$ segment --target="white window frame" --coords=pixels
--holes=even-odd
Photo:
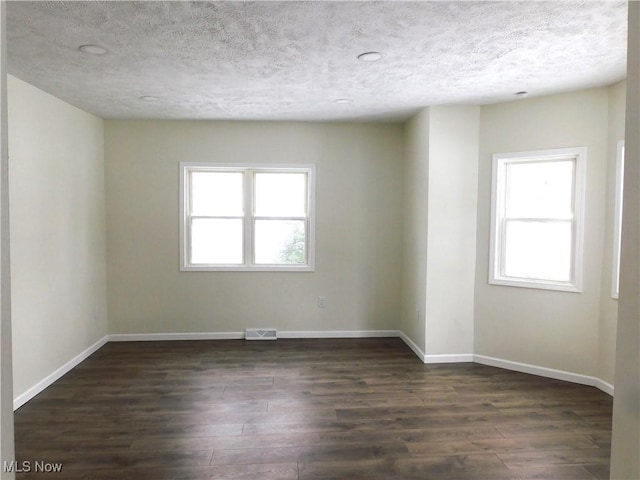
[[[582,291],[583,261],[585,185],[586,175],[587,147],[574,147],[555,149],[497,154],[493,154],[492,177],[489,282],[494,285],[553,290],[578,293]],[[506,166],[511,163],[532,162],[545,162],[555,160],[562,161],[575,160],[573,195],[573,204],[572,227],[573,240],[572,251],[571,280],[566,282],[532,278],[510,277],[504,274],[505,224]]]
[[[315,165],[309,164],[237,164],[180,162],[180,271],[237,272],[315,272]],[[233,265],[211,264],[193,264],[189,263],[190,255],[190,223],[189,198],[190,194],[189,181],[190,172],[199,172],[197,171],[240,172],[244,173],[243,193],[244,213],[244,223],[243,264]],[[254,226],[255,220],[261,218],[255,215],[254,192],[254,174],[263,172],[290,173],[307,173],[306,260],[306,264],[255,264],[254,259]]]
[[[619,283],[620,259],[623,200],[624,176],[624,140],[620,140],[617,144],[615,198],[614,229],[613,247],[612,268],[612,281],[611,296],[615,299],[619,299]]]

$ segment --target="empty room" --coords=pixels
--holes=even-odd
[[[461,479],[640,479],[640,315],[639,311],[640,3],[613,1],[484,2],[177,1],[0,1],[0,156],[1,478],[85,480],[254,479],[258,480]]]

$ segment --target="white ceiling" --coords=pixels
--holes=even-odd
[[[611,84],[625,78],[627,2],[610,1],[494,2],[326,2],[240,2],[14,1],[7,3],[8,72],[76,106],[104,118],[320,120],[403,120],[423,106],[454,103],[481,104],[513,100],[515,92],[526,90],[533,96]],[[88,55],[77,50],[83,44],[97,44],[109,50],[105,55]],[[383,59],[374,63],[360,62],[356,56],[367,51],[381,51]],[[143,96],[157,96],[153,103],[139,99]],[[347,99],[350,103],[337,103],[336,99]]]

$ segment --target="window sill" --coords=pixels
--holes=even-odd
[[[180,271],[183,272],[261,272],[284,273],[304,273],[315,272],[315,267],[305,265],[303,266],[181,266]]]
[[[571,283],[563,282],[556,282],[537,280],[508,278],[505,277],[501,278],[490,278],[488,283],[491,285],[505,286],[523,288],[557,291],[575,293],[582,293],[582,288],[579,286]]]

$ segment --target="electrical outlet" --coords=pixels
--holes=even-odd
[[[327,306],[327,298],[323,296],[319,296],[317,302],[318,309],[319,308],[326,308]]]

